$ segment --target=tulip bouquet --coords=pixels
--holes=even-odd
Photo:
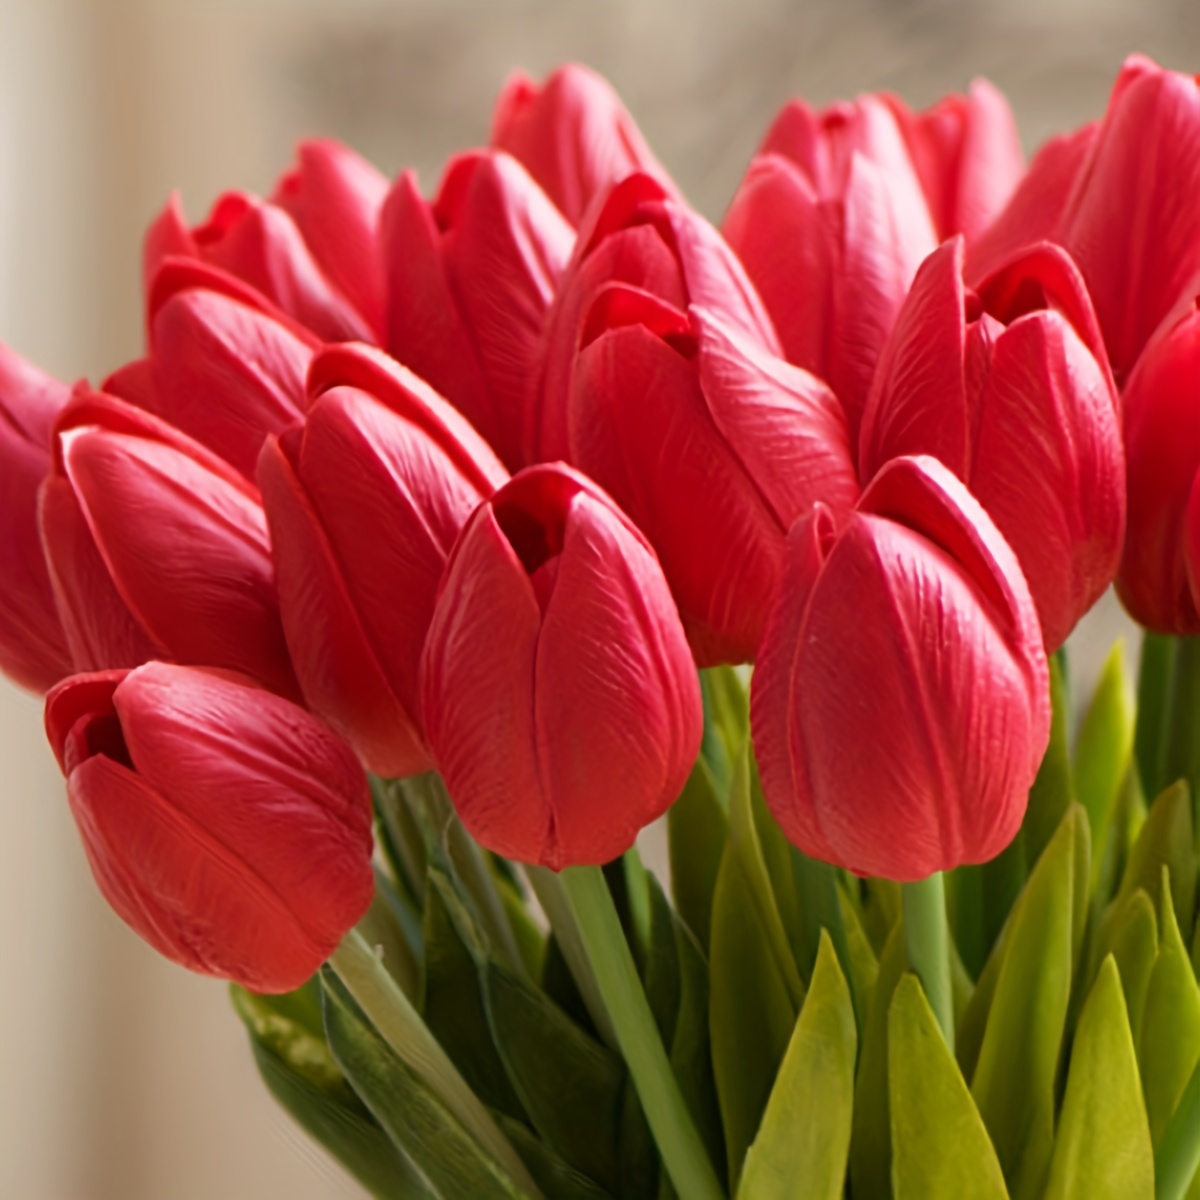
[[[892,95],[869,95],[819,111],[792,100],[768,131],[718,230],[690,208],[606,83],[579,66],[505,86],[488,147],[453,157],[431,201],[406,171],[392,185],[344,146],[312,141],[269,199],[230,192],[195,226],[172,198],[145,238],[146,354],[93,387],[61,385],[7,350],[0,353],[0,667],[21,685],[46,693],[46,727],[97,884],[119,916],[166,957],[229,981],[266,1086],[303,1127],[378,1197],[741,1200],[1196,1200],[1200,1195],[1200,923],[1196,904],[1200,737],[1200,81],[1132,58],[1101,120],[1043,146],[1026,172],[1007,103],[986,83],[916,114]],[[1075,695],[1062,643],[1110,583],[1146,632],[1135,682],[1116,648],[1091,695]],[[638,857],[638,833],[665,814],[670,868],[661,881]]]

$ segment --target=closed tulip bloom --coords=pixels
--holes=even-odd
[[[69,397],[71,390],[0,344],[0,671],[23,687],[42,693],[72,670],[72,659],[56,606],[38,530],[37,501],[39,489],[50,468],[52,428]]]
[[[1200,272],[1200,110],[1200,77],[1162,69],[1141,55],[1128,58],[1113,88],[1106,114],[1093,135],[1078,135],[1086,148],[1049,237],[1067,249],[1080,268],[1092,297],[1117,381],[1123,385],[1148,339]],[[998,248],[982,251],[971,270],[982,275],[1021,234],[1022,212],[1003,216],[993,234]]]
[[[650,176],[636,173],[615,186],[601,205],[595,206],[581,230],[557,299],[548,321],[537,403],[528,434],[531,457],[547,461],[569,457],[567,411],[576,356],[580,350],[584,322],[599,293],[613,283],[626,284],[643,291],[682,311],[694,303],[717,315],[727,325],[773,354],[779,354],[779,343],[769,315],[737,257],[715,229]]]
[[[226,192],[219,197],[205,222],[189,228],[178,194],[172,194],[159,217],[151,224],[145,239],[143,269],[145,288],[149,292],[160,269],[180,259],[194,260],[225,271],[248,284],[325,341],[377,340],[380,334],[322,268],[291,213],[279,205],[245,192]]]
[[[653,176],[669,189],[674,187],[612,87],[600,75],[580,64],[567,64],[555,70],[540,86],[520,71],[511,76],[499,96],[494,113],[491,145],[512,155],[522,163],[569,222],[578,227],[593,200],[629,174],[640,172]]]
[[[586,321],[574,376],[570,413],[571,460],[606,488],[655,546],[676,600],[699,665],[753,660],[780,574],[788,528],[820,499],[839,519],[855,504],[858,487],[844,414],[827,385],[769,352],[706,309],[695,305],[686,313],[628,285],[613,285],[601,292]]]
[[[285,992],[298,987],[312,975],[368,907],[373,893],[371,811],[365,776],[353,753],[316,718],[240,676],[154,662],[132,670],[72,676],[47,696],[45,727],[67,782],[68,798],[98,887],[121,919],[162,955],[198,973],[229,979],[260,993]]]
[[[397,181],[384,207],[382,232],[388,287],[388,350],[450,401],[474,424],[511,469],[525,462],[522,441],[545,320],[574,241],[574,231],[517,160],[501,152],[476,151],[452,159],[432,204],[421,196],[414,173],[405,171]]]
[[[442,581],[422,667],[425,728],[439,769],[464,825],[481,844],[496,853],[552,868],[608,862],[631,847],[640,829],[664,812],[680,792],[698,752],[703,723],[697,676],[670,592],[650,545],[599,488],[558,463],[526,469],[479,507],[459,536]]]
[[[1200,635],[1200,557],[1196,556],[1200,524],[1200,298],[1191,298],[1172,312],[1146,347],[1124,392],[1124,420],[1128,477],[1128,533],[1117,583],[1117,592],[1130,613],[1142,624],[1156,632],[1181,635]]]
[[[54,469],[43,485],[40,501],[41,533],[56,597],[77,671],[136,666],[153,657],[247,673],[285,695],[298,694],[281,625],[265,517],[256,489],[217,456],[158,419],[111,397],[81,391],[57,423]]]
[[[258,472],[274,547],[284,626],[304,696],[356,749],[374,773],[390,777],[408,776],[431,766],[421,729],[418,670],[438,584],[458,532],[472,511],[508,477],[498,460],[462,416],[417,377],[369,347],[331,347],[315,359],[312,376],[314,398],[305,423],[266,443]]]
[[[938,244],[933,219],[902,130],[894,112],[882,97],[868,96],[815,113],[797,99],[778,115],[730,206],[721,229],[746,268],[773,319],[786,358],[828,381],[846,410],[852,434],[856,436],[878,355],[920,262]]]
[[[931,458],[894,459],[874,480],[839,534],[827,510],[819,506],[790,532],[786,575],[767,628],[752,684],[751,721],[766,801],[789,839],[805,853],[864,875],[911,882],[957,866],[990,860],[1015,837],[1049,734],[1048,670],[1035,610],[1015,556],[983,510],[951,472]]]
[[[1082,279],[1064,252],[1049,243],[1026,250],[971,292],[962,283],[962,241],[945,243],[922,267],[883,352],[862,429],[859,474],[867,481],[892,457],[930,453],[956,473],[983,505],[1017,555],[1035,601],[1048,650],[1054,651],[1113,580],[1119,563],[1125,528],[1125,468],[1118,403],[1096,321]]]

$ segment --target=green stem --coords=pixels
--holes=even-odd
[[[427,1027],[419,1014],[385,969],[357,929],[350,930],[328,962],[381,1037],[405,1064],[420,1075],[466,1130],[532,1200],[543,1200],[541,1193],[514,1149]]]
[[[909,964],[920,980],[928,1000],[949,1047],[954,1049],[954,1025],[948,928],[943,877],[939,872],[921,881],[902,885],[904,928]]]
[[[566,869],[560,874],[578,930],[626,1062],[667,1171],[678,1195],[689,1200],[722,1200],[724,1193],[680,1092],[601,869],[596,867],[578,867]]]
[[[1177,638],[1167,711],[1164,715],[1164,729],[1161,778],[1163,786],[1168,786],[1181,778],[1186,779],[1192,792],[1194,817],[1200,817],[1200,740],[1200,658],[1200,637]]]
[[[1174,1114],[1164,1133],[1155,1157],[1156,1200],[1183,1200],[1200,1167],[1200,1062],[1198,1062]]]
[[[1143,791],[1148,803],[1152,803],[1164,785],[1162,774],[1166,719],[1176,652],[1176,639],[1147,631],[1143,638],[1139,667],[1134,751]]]

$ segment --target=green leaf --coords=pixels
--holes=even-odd
[[[807,1200],[839,1200],[843,1197],[852,1121],[857,1034],[850,994],[828,934],[822,935],[812,981],[756,1137],[748,1152],[738,1195],[746,1200],[785,1200],[802,1195]]]
[[[728,833],[728,817],[724,806],[718,798],[709,768],[703,758],[695,766],[680,796],[668,811],[667,823],[672,892],[677,910],[706,952],[709,945],[713,897],[721,859]]]
[[[427,867],[424,836],[415,819],[406,794],[400,781],[387,780],[371,775],[369,780],[380,833],[380,841],[386,859],[398,886],[418,910],[423,905],[425,880]]]
[[[1076,875],[1080,868],[1076,843],[1087,822],[1082,808],[1072,806],[1035,868],[1017,906],[1004,939],[1003,956],[970,1089],[990,1135],[1014,1200],[1027,1200],[1039,1196],[1054,1144],[1055,1076],[1068,1010],[1073,972],[1076,914]]]
[[[1170,888],[1166,883],[1160,891],[1159,947],[1146,992],[1144,1013],[1138,1041],[1138,1056],[1152,1140],[1157,1147],[1200,1057],[1200,990],[1174,914]]]
[[[836,893],[839,904],[846,941],[845,960],[839,952],[839,964],[844,963],[844,970],[851,989],[851,996],[855,1011],[857,1025],[860,1032],[865,1025],[869,1000],[874,991],[879,973],[879,962],[846,889],[835,884]]]
[[[901,913],[901,892],[899,883],[888,880],[872,878],[861,881],[862,896],[861,913],[863,928],[877,957],[881,957]]]
[[[746,691],[735,667],[721,666],[700,671],[701,692],[705,719],[701,755],[711,771],[720,795],[728,795],[738,756],[749,739],[749,718]]]
[[[1097,879],[1104,860],[1110,824],[1117,800],[1132,760],[1134,731],[1134,715],[1124,665],[1124,644],[1118,640],[1109,654],[1077,737],[1074,758],[1074,771],[1078,799],[1087,812],[1094,851],[1093,880]]]
[[[1101,955],[1115,958],[1124,992],[1130,1027],[1136,1040],[1140,1033],[1146,994],[1158,949],[1158,931],[1154,905],[1147,893],[1140,889],[1115,905],[1111,920],[1106,921],[1101,944]]]
[[[908,965],[903,920],[901,916],[895,923],[879,962],[878,978],[868,1004],[856,1078],[850,1157],[850,1176],[853,1195],[885,1200],[891,1196],[891,1159],[890,1108],[888,1092],[888,1019],[893,994]]]
[[[1031,871],[1076,798],[1068,744],[1068,697],[1059,659],[1053,656],[1050,660],[1050,682],[1052,706],[1052,723],[1049,745],[1030,793],[1026,815],[1021,830],[1025,862]]]
[[[519,1154],[548,1200],[614,1200],[611,1194],[574,1169],[557,1155],[526,1126],[497,1112],[496,1117],[502,1130]]]
[[[793,870],[793,855],[798,854],[789,843],[767,806],[763,793],[756,760],[749,754],[750,806],[756,836],[766,870],[775,907],[779,915],[791,954],[802,980],[806,983],[815,962],[820,928],[818,913],[802,912],[799,880]],[[831,893],[832,906],[840,926],[840,915],[836,910],[836,895]]]
[[[1154,1200],[1154,1167],[1152,1146],[1117,963],[1110,956],[1103,964],[1082,1013],[1073,1046],[1062,1111],[1044,1200]]]
[[[746,1151],[753,1140],[794,1027],[803,991],[771,892],[750,813],[747,763],[743,752],[735,778],[730,837],[723,854],[714,896],[709,967],[710,1031],[714,1071],[723,1124],[732,1192],[736,1187]]]
[[[420,926],[421,916],[409,897],[397,890],[390,879],[377,867],[375,871],[375,889],[370,908],[357,924],[360,933],[381,955],[384,965],[398,985],[412,1001],[420,994],[423,948],[423,937]]]
[[[482,969],[488,1023],[511,1082],[535,1129],[547,1144],[570,1165],[608,1190],[616,1190],[620,1182],[618,1162],[621,1109],[626,1072],[619,1057],[589,1037],[545,996],[495,962],[487,962]]]
[[[393,1200],[432,1200],[432,1193],[346,1081],[327,1044],[321,1018],[320,988],[315,979],[291,994],[262,996],[233,985],[231,991],[234,1007],[248,1031],[255,1060],[263,1080],[278,1103],[314,1140],[327,1149],[372,1195]]]
[[[404,1063],[373,1029],[339,979],[326,967],[321,976],[325,1029],[330,1048],[352,1086],[376,1118],[442,1200],[476,1200],[484,1195],[502,1200],[525,1200],[522,1192],[504,1170],[470,1137],[419,1075]]]
[[[432,867],[427,881],[424,936],[426,951],[422,1011],[426,1024],[470,1086],[487,1106],[519,1120],[528,1119],[491,1035],[480,974],[487,957],[482,937],[445,871]]]
[[[1009,1200],[997,1156],[974,1101],[915,975],[906,974],[895,990],[889,1017],[889,1079],[894,1192],[896,1200]]]
[[[1148,796],[1156,796],[1168,782],[1164,777],[1162,760],[1166,737],[1166,718],[1176,651],[1176,639],[1147,631],[1143,636],[1139,668],[1135,741],[1135,757],[1144,793]]]

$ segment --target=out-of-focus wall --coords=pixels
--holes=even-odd
[[[920,106],[984,73],[1009,92],[1028,144],[1099,114],[1122,56],[1137,49],[1184,70],[1200,69],[1200,7],[1195,0],[1010,0],[1001,6],[958,0],[334,0],[0,0],[0,339],[65,378],[100,377],[140,348],[138,261],[141,230],[173,186],[180,188],[195,219],[223,186],[266,190],[303,133],[329,133],[353,143],[390,172],[414,164],[430,189],[447,153],[486,137],[492,95],[513,66],[541,73],[565,57],[586,60],[613,78],[667,164],[702,211],[718,217],[772,111],[793,91],[820,102],[868,88],[892,88]],[[190,976],[155,957],[106,910],[95,893],[41,729],[39,703],[0,681],[0,1195],[6,1200],[324,1200],[360,1194],[292,1129],[260,1087],[222,986]],[[1111,604],[1089,619],[1083,641],[1103,646],[1124,624]],[[1090,644],[1077,656],[1084,678],[1096,656]]]

